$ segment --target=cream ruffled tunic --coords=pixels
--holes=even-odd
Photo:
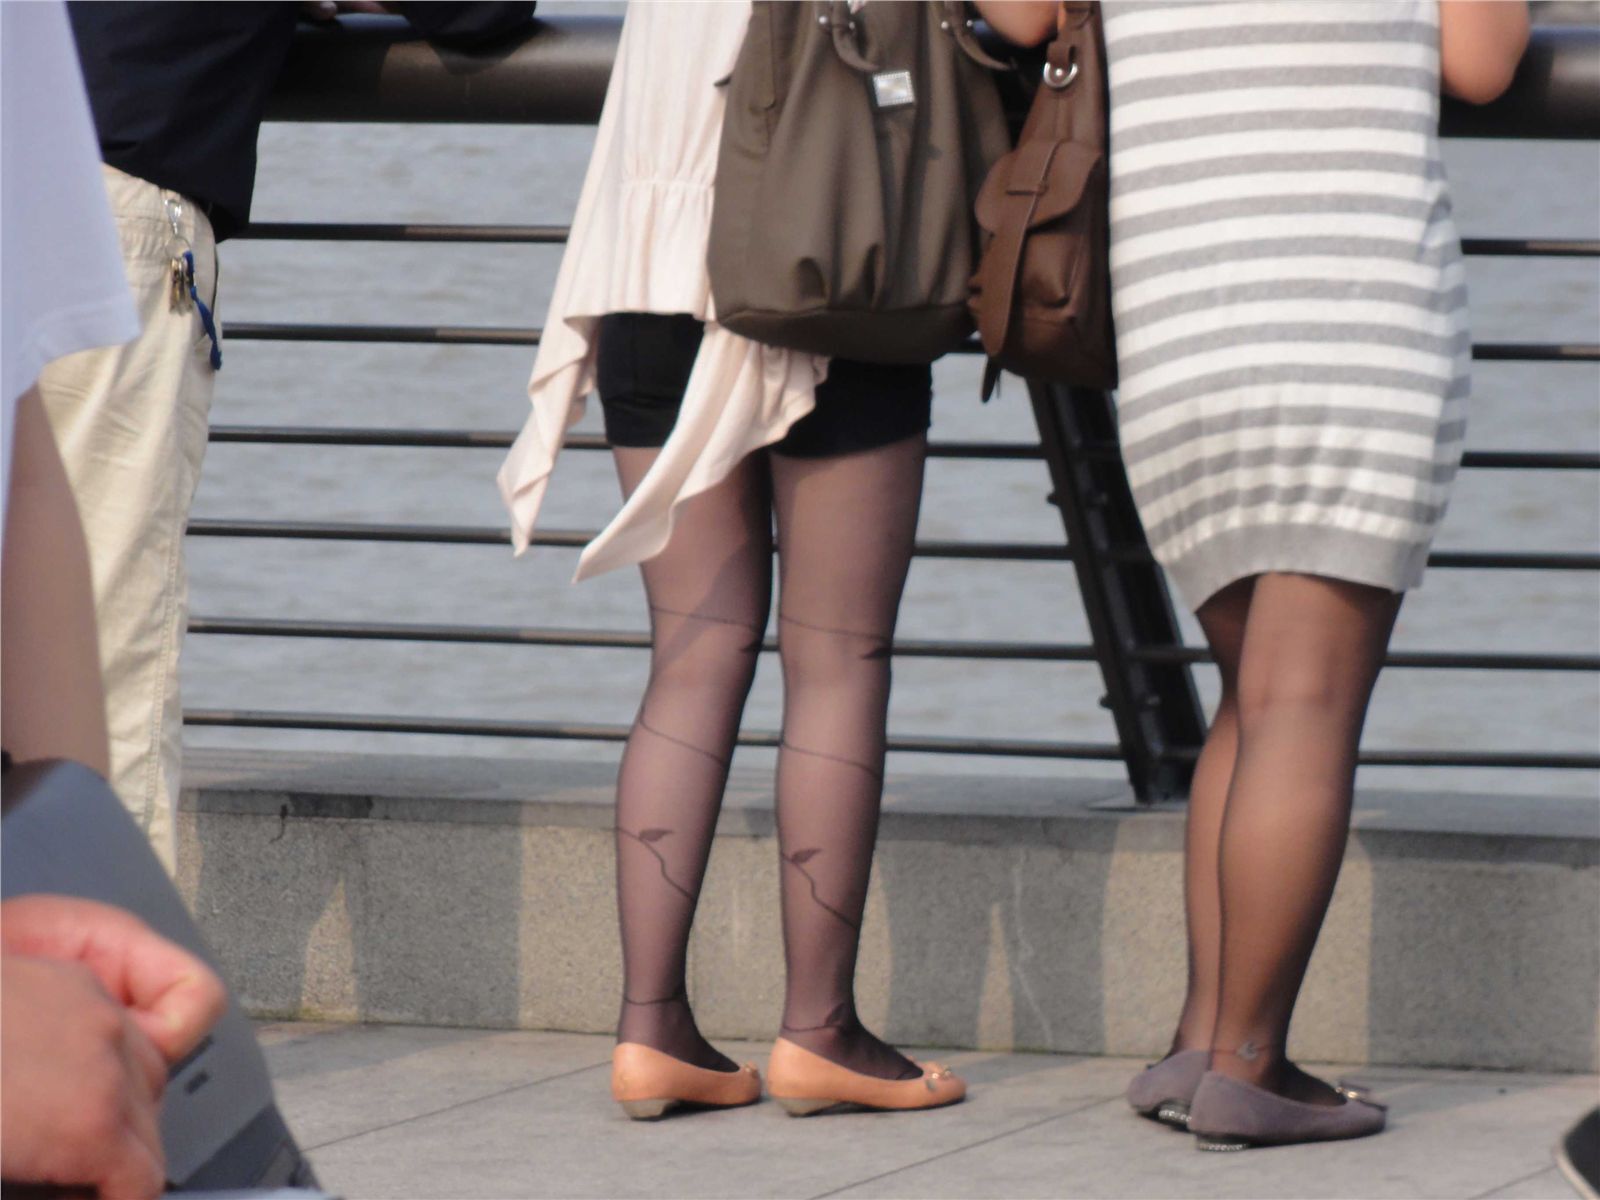
[[[556,455],[595,385],[596,330],[600,316],[614,312],[689,313],[707,323],[676,425],[652,468],[612,522],[582,551],[576,581],[653,557],[668,544],[675,511],[683,501],[712,487],[752,451],[778,441],[814,405],[814,389],[826,376],[827,359],[757,344],[716,324],[705,262],[725,92],[714,84],[731,72],[748,24],[750,5],[714,2],[632,4],[628,9],[595,143],[528,388],[532,412],[498,474],[499,489],[511,515],[514,549],[519,556],[528,547]]]

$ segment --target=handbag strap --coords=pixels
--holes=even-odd
[[[1005,71],[1013,69],[1012,65],[994,58],[985,51],[972,31],[972,23],[968,16],[964,0],[941,0],[943,15],[940,28],[951,34],[958,47],[973,61],[991,70]]]
[[[855,35],[857,24],[847,0],[828,0],[827,11],[819,14],[819,23],[828,28],[835,51],[845,64],[858,72],[876,73],[880,68],[862,55],[856,44]]]
[[[983,292],[992,302],[981,305],[977,320],[981,342],[990,356],[999,354],[1007,339],[1015,305],[1014,301],[1029,224],[1047,187],[1053,159],[1072,133],[1075,107],[1076,85],[1081,73],[1079,53],[1086,26],[1093,15],[1093,3],[1062,3],[1058,34],[1047,46],[1042,82],[1036,92],[1021,140],[1011,155],[1010,171],[999,207],[995,240],[985,261],[992,259],[996,274],[985,280]]]
[[[857,22],[848,0],[826,0],[826,11],[818,13],[818,22],[829,30],[834,49],[844,64],[859,72],[871,74],[882,70],[881,66],[872,62],[862,54],[857,41]],[[974,36],[963,0],[936,0],[941,10],[940,29],[950,35],[955,43],[969,59],[989,69],[1003,71],[1012,69],[1011,65],[989,55]],[[881,4],[894,0],[876,0]]]

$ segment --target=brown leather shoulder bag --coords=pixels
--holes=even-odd
[[[1048,48],[1042,77],[1016,147],[993,166],[976,199],[976,217],[985,234],[985,248],[970,287],[969,305],[990,363],[983,388],[987,399],[999,370],[1101,389],[1115,387],[1116,367],[1109,281],[1109,163],[1103,38],[1098,3],[1064,3],[1061,30]]]

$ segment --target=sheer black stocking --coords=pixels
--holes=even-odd
[[[1221,921],[1218,864],[1221,827],[1238,746],[1238,675],[1254,578],[1235,582],[1209,599],[1196,613],[1221,675],[1221,696],[1194,773],[1187,809],[1184,882],[1188,954],[1188,981],[1184,1005],[1169,1053],[1209,1048],[1216,1020],[1220,964]]]
[[[927,442],[921,436],[878,449],[819,460],[770,455],[780,560],[779,638],[784,675],[785,716],[776,783],[787,979],[783,1036],[851,1070],[889,1079],[915,1078],[920,1068],[863,1028],[855,1009],[853,984],[881,799],[892,637],[915,535]]]
[[[770,504],[764,464],[752,457],[715,488],[683,504],[668,548],[641,568],[651,613],[652,653],[649,681],[621,762],[616,808],[618,900],[624,963],[624,996],[618,1028],[618,1040],[638,1042],[707,1069],[734,1070],[737,1066],[700,1036],[689,1005],[686,981],[687,944],[717,820],[742,710],[751,684],[770,605],[771,583]],[[630,494],[656,456],[655,450],[617,448],[614,452],[624,492]]]
[[[1220,968],[1215,1027],[1212,1036],[1213,1070],[1308,1102],[1339,1103],[1334,1090],[1295,1067],[1284,1054],[1291,1016],[1338,875],[1348,834],[1357,747],[1371,693],[1402,597],[1371,587],[1303,575],[1271,574],[1258,577],[1249,602],[1236,683],[1238,746],[1219,836]]]

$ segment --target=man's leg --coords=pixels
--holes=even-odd
[[[141,323],[141,337],[124,347],[87,352],[52,363],[38,384],[82,515],[89,547],[107,699],[113,787],[147,833],[169,871],[175,867],[174,813],[179,788],[182,726],[177,663],[187,617],[187,582],[183,555],[184,533],[204,454],[214,375],[206,336],[193,303],[173,307],[169,266],[176,245],[162,189],[107,168],[107,186]],[[215,246],[208,220],[185,201],[178,226],[194,255],[198,292],[215,307]]]

